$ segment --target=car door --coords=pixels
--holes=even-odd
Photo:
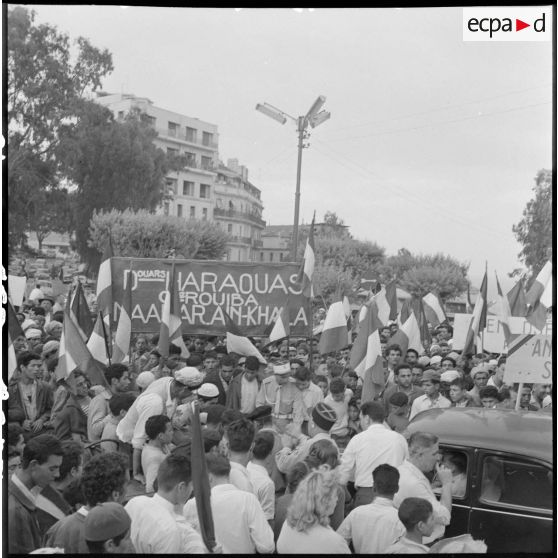
[[[537,459],[488,450],[477,450],[476,478],[472,488],[473,505],[470,518],[470,533],[474,539],[484,540],[490,553],[524,552],[529,553],[551,552],[553,537],[553,498],[554,492],[552,468],[550,464]]]
[[[464,494],[459,493],[452,495],[452,505],[451,520],[445,531],[445,537],[452,537],[468,533],[469,531],[469,519],[471,507],[471,480],[475,471],[474,462],[474,449],[440,442],[440,448],[442,455],[446,455],[451,452],[463,456],[466,460],[466,489]]]

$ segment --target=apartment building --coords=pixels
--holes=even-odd
[[[185,168],[177,172],[171,172],[166,178],[166,190],[163,202],[157,211],[166,215],[182,217],[188,219],[213,220],[213,210],[215,203],[214,191],[216,174],[215,170],[218,165],[218,129],[216,125],[155,106],[151,100],[131,94],[113,94],[100,92],[95,100],[100,104],[110,109],[117,119],[123,119],[125,115],[134,109],[140,110],[143,116],[158,133],[158,137],[154,140],[155,144],[169,154],[184,155],[187,161]]]

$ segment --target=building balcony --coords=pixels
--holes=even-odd
[[[266,222],[262,219],[256,215],[250,213],[238,211],[237,210],[225,209],[214,207],[214,217],[220,217],[238,219],[248,221],[262,227],[265,227]]]
[[[218,151],[218,143],[213,141],[211,142],[189,138],[186,136],[185,131],[178,129],[172,129],[157,127],[153,127],[158,133],[161,138],[167,138],[204,149],[214,151]]]
[[[229,239],[228,242],[231,243],[237,243],[249,245],[251,246],[253,242],[253,239],[249,237],[245,237],[236,235],[229,235]]]
[[[262,248],[263,246],[263,241],[261,240],[254,239],[253,242],[253,248]]]

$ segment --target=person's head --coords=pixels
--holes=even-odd
[[[288,349],[288,356],[290,359],[294,359],[296,356],[297,352],[296,347],[292,346],[289,346]]]
[[[309,449],[308,458],[308,463],[314,466],[328,465],[332,470],[339,464],[339,453],[336,445],[330,440],[324,438],[313,443]]]
[[[346,388],[344,381],[340,378],[335,378],[331,380],[329,388],[330,393],[333,400],[337,402],[341,402],[344,401],[345,394]]]
[[[372,474],[374,485],[374,493],[378,496],[392,499],[395,493],[397,493],[399,489],[399,481],[400,475],[398,469],[388,464],[381,464],[375,468]]]
[[[108,403],[110,412],[112,416],[116,417],[123,418],[132,405],[135,399],[135,395],[130,392],[125,393],[118,393],[112,396]]]
[[[402,352],[400,346],[396,344],[391,344],[386,347],[385,352],[386,357],[389,367],[394,368],[398,365],[401,358]]]
[[[220,373],[222,378],[227,382],[228,382],[232,379],[234,370],[236,365],[234,358],[230,355],[225,355],[221,362]]]
[[[349,420],[355,421],[355,422],[359,420],[360,416],[360,408],[358,404],[358,402],[356,398],[352,398],[349,402],[348,407],[348,412]]]
[[[205,347],[206,342],[205,339],[204,339],[200,337],[196,337],[193,343],[194,347],[194,351],[197,352],[202,353]]]
[[[417,362],[419,356],[418,352],[414,349],[411,348],[406,351],[405,361],[409,364],[411,365]]]
[[[476,387],[479,389],[487,385],[489,374],[487,368],[477,367],[471,371],[471,376]]]
[[[343,373],[342,378],[347,388],[351,389],[353,392],[356,390],[358,382],[358,376],[355,371],[350,370],[348,370]]]
[[[404,363],[397,366],[394,371],[395,379],[396,383],[402,388],[406,389],[410,387],[412,383],[412,370],[411,365],[407,363]]]
[[[499,394],[498,389],[494,386],[485,386],[479,389],[479,396],[481,403],[484,408],[494,408],[499,402]]]
[[[29,382],[33,382],[36,380],[40,379],[41,373],[41,367],[42,363],[41,356],[37,353],[29,351],[21,353],[18,357],[18,365],[21,375],[22,380]]]
[[[51,312],[53,307],[53,301],[50,299],[46,298],[41,300],[40,305],[44,310],[47,314]]]
[[[170,418],[166,415],[155,415],[148,418],[145,424],[145,431],[147,436],[150,441],[156,441],[163,445],[169,444],[172,440],[173,430]]]
[[[123,554],[134,553],[135,550],[130,538],[130,534],[131,518],[121,504],[114,502],[107,502],[96,506],[90,510],[84,522],[84,529],[83,533],[88,550],[92,554]]]
[[[293,375],[294,380],[297,387],[300,391],[305,391],[310,386],[311,380],[311,373],[309,369],[305,367],[299,367]]]
[[[273,366],[273,373],[276,383],[280,386],[285,385],[289,382],[291,373],[289,363],[284,363],[282,364],[278,364]]]
[[[429,397],[436,397],[440,390],[440,374],[435,370],[430,369],[424,372],[422,377],[421,386],[424,391],[425,395]]]
[[[51,320],[45,327],[45,331],[48,335],[56,340],[60,340],[63,328],[63,324],[55,320]]]
[[[196,388],[203,383],[203,376],[195,367],[185,367],[175,372],[173,380],[170,385],[170,392],[171,398],[179,402],[191,395],[191,390]]]
[[[297,358],[292,358],[294,359],[290,359],[289,365],[292,373],[294,378],[296,371],[305,366],[305,363],[301,360]]]
[[[550,384],[535,383],[533,386],[532,394],[535,399],[540,403],[542,403],[543,399],[552,392],[552,385]]]
[[[408,441],[409,453],[409,459],[416,467],[424,473],[428,473],[434,470],[435,466],[440,460],[440,454],[438,441],[438,437],[432,434],[424,432],[415,432],[410,437]]]
[[[308,358],[309,351],[308,346],[304,343],[302,342],[298,344],[297,349],[297,355],[298,357],[302,357],[304,360],[307,356]]]
[[[23,352],[28,350],[28,344],[27,340],[24,335],[19,335],[13,342],[13,346],[16,353],[18,353]]]
[[[449,392],[449,396],[452,402],[457,403],[461,402],[463,400],[467,397],[467,390],[465,382],[462,378],[457,378],[450,383]]]
[[[205,353],[203,363],[205,370],[209,372],[213,370],[217,367],[218,361],[216,353],[214,351],[210,351]]]
[[[280,358],[283,360],[288,359],[289,355],[289,349],[288,345],[281,345],[278,350]]]
[[[218,404],[212,404],[207,407],[205,411],[207,414],[206,422],[206,426],[212,428],[219,429],[221,423],[221,419],[223,414],[225,410],[225,406]]]
[[[266,462],[271,469],[272,452],[275,442],[275,438],[273,433],[268,431],[257,432],[254,438],[254,443],[252,449],[252,455],[255,460]]]
[[[451,370],[455,369],[456,365],[456,364],[455,360],[450,357],[446,356],[442,359],[441,364],[441,368],[444,370]]]
[[[324,396],[325,397],[328,395],[329,391],[329,383],[327,377],[322,375],[317,375],[314,380],[315,384],[321,389]]]
[[[464,474],[467,468],[467,458],[463,453],[459,452],[445,451],[443,457],[442,462],[445,466],[451,470],[453,475]]]
[[[225,456],[217,454],[210,454],[206,456],[206,463],[210,486],[212,487],[218,484],[228,483],[231,469],[230,461]]]
[[[309,468],[304,461],[299,461],[292,465],[289,469],[286,475],[286,479],[287,483],[286,492],[290,494],[294,494],[300,482],[309,472]]]
[[[7,464],[6,462],[7,468],[8,478],[11,478],[12,475],[21,468],[22,458],[20,452],[19,452],[12,448],[9,448],[7,455]]]
[[[95,456],[88,461],[84,466],[81,481],[83,492],[87,505],[92,506],[108,501],[120,502],[124,495],[124,488],[129,479],[128,460],[124,455],[116,452],[106,452]]]
[[[254,356],[248,356],[245,362],[245,366],[244,377],[246,381],[251,382],[257,380],[257,378],[260,366],[259,360]]]
[[[202,431],[202,438],[204,446],[204,452],[207,454],[211,452],[214,453],[218,452],[220,442],[222,437],[221,433],[217,430],[212,428],[204,428]]]
[[[254,440],[255,432],[254,424],[249,420],[245,418],[242,418],[233,422],[226,427],[226,434],[230,451],[234,453],[247,453],[250,449]]]
[[[137,353],[141,355],[145,353],[148,349],[148,342],[146,337],[142,335],[139,335],[136,339],[135,345],[135,349]]]
[[[417,362],[412,365],[411,374],[412,372],[412,384],[415,385],[420,386],[421,384],[422,377],[424,370],[424,366],[421,364]]]
[[[308,425],[308,431],[310,436],[312,437],[321,432],[329,432],[337,420],[337,416],[334,409],[322,401],[320,401],[312,408],[311,418]]]
[[[115,363],[108,366],[105,371],[104,374],[112,393],[119,393],[127,391],[130,384],[130,380],[128,368],[125,364]]]
[[[523,406],[529,404],[531,398],[532,392],[532,386],[529,384],[524,384],[521,390],[520,399],[520,405]]]
[[[200,370],[203,368],[203,356],[197,353],[191,353],[189,357],[186,360],[186,364],[190,367],[194,367]]]
[[[178,368],[181,362],[181,348],[173,343],[169,343],[169,354],[165,361],[166,366],[171,370],[174,370]]]
[[[22,427],[17,423],[8,423],[6,428],[7,432],[7,443],[8,447],[15,450],[21,455],[23,451],[25,444],[25,440],[23,435],[24,431]]]
[[[320,525],[325,527],[329,526],[329,517],[335,508],[338,496],[336,474],[323,464],[319,469],[311,471],[299,483],[287,512],[286,520],[290,527],[300,532],[307,532],[313,525]]]
[[[81,370],[77,369],[72,372],[74,380],[75,392],[77,398],[87,398],[89,391],[89,384],[86,376]]]
[[[447,341],[450,339],[453,332],[452,328],[446,324],[442,324],[437,327],[437,328],[436,332],[439,340]]]
[[[63,454],[62,462],[59,469],[59,477],[55,480],[58,482],[65,482],[81,476],[83,468],[83,454],[84,450],[82,445],[73,440],[62,442]]]
[[[183,506],[188,500],[192,493],[192,475],[191,462],[188,456],[180,451],[167,456],[159,467],[157,478],[157,492],[165,497],[169,501],[176,505]]]
[[[385,409],[383,404],[377,401],[367,401],[362,404],[360,411],[361,425],[363,429],[367,429],[370,425],[375,423],[380,424],[384,422],[385,416]]]
[[[44,488],[53,482],[59,475],[64,453],[61,443],[57,438],[49,434],[43,434],[29,439],[23,449],[21,464],[21,472],[26,478],[30,479],[33,485]]]
[[[349,357],[350,353],[350,348],[347,346],[340,350],[340,358],[346,361]]]
[[[405,393],[401,392],[394,392],[390,397],[388,401],[389,409],[390,413],[395,413],[399,415],[403,413],[408,414],[408,410],[409,398]]]
[[[414,533],[419,534],[423,537],[427,537],[433,534],[435,523],[432,504],[427,500],[420,498],[411,497],[407,498],[402,501],[398,510],[398,516],[408,533]]]

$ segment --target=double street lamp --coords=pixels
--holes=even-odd
[[[305,116],[293,117],[268,103],[256,104],[256,110],[277,121],[283,125],[289,119],[295,122],[297,126],[298,138],[298,153],[297,172],[294,215],[293,240],[291,255],[292,261],[296,261],[298,241],[299,206],[300,202],[300,186],[302,155],[302,149],[309,146],[303,142],[311,135],[307,127],[315,128],[330,118],[331,114],[325,110],[321,110],[326,100],[325,96],[319,96],[313,104]]]

